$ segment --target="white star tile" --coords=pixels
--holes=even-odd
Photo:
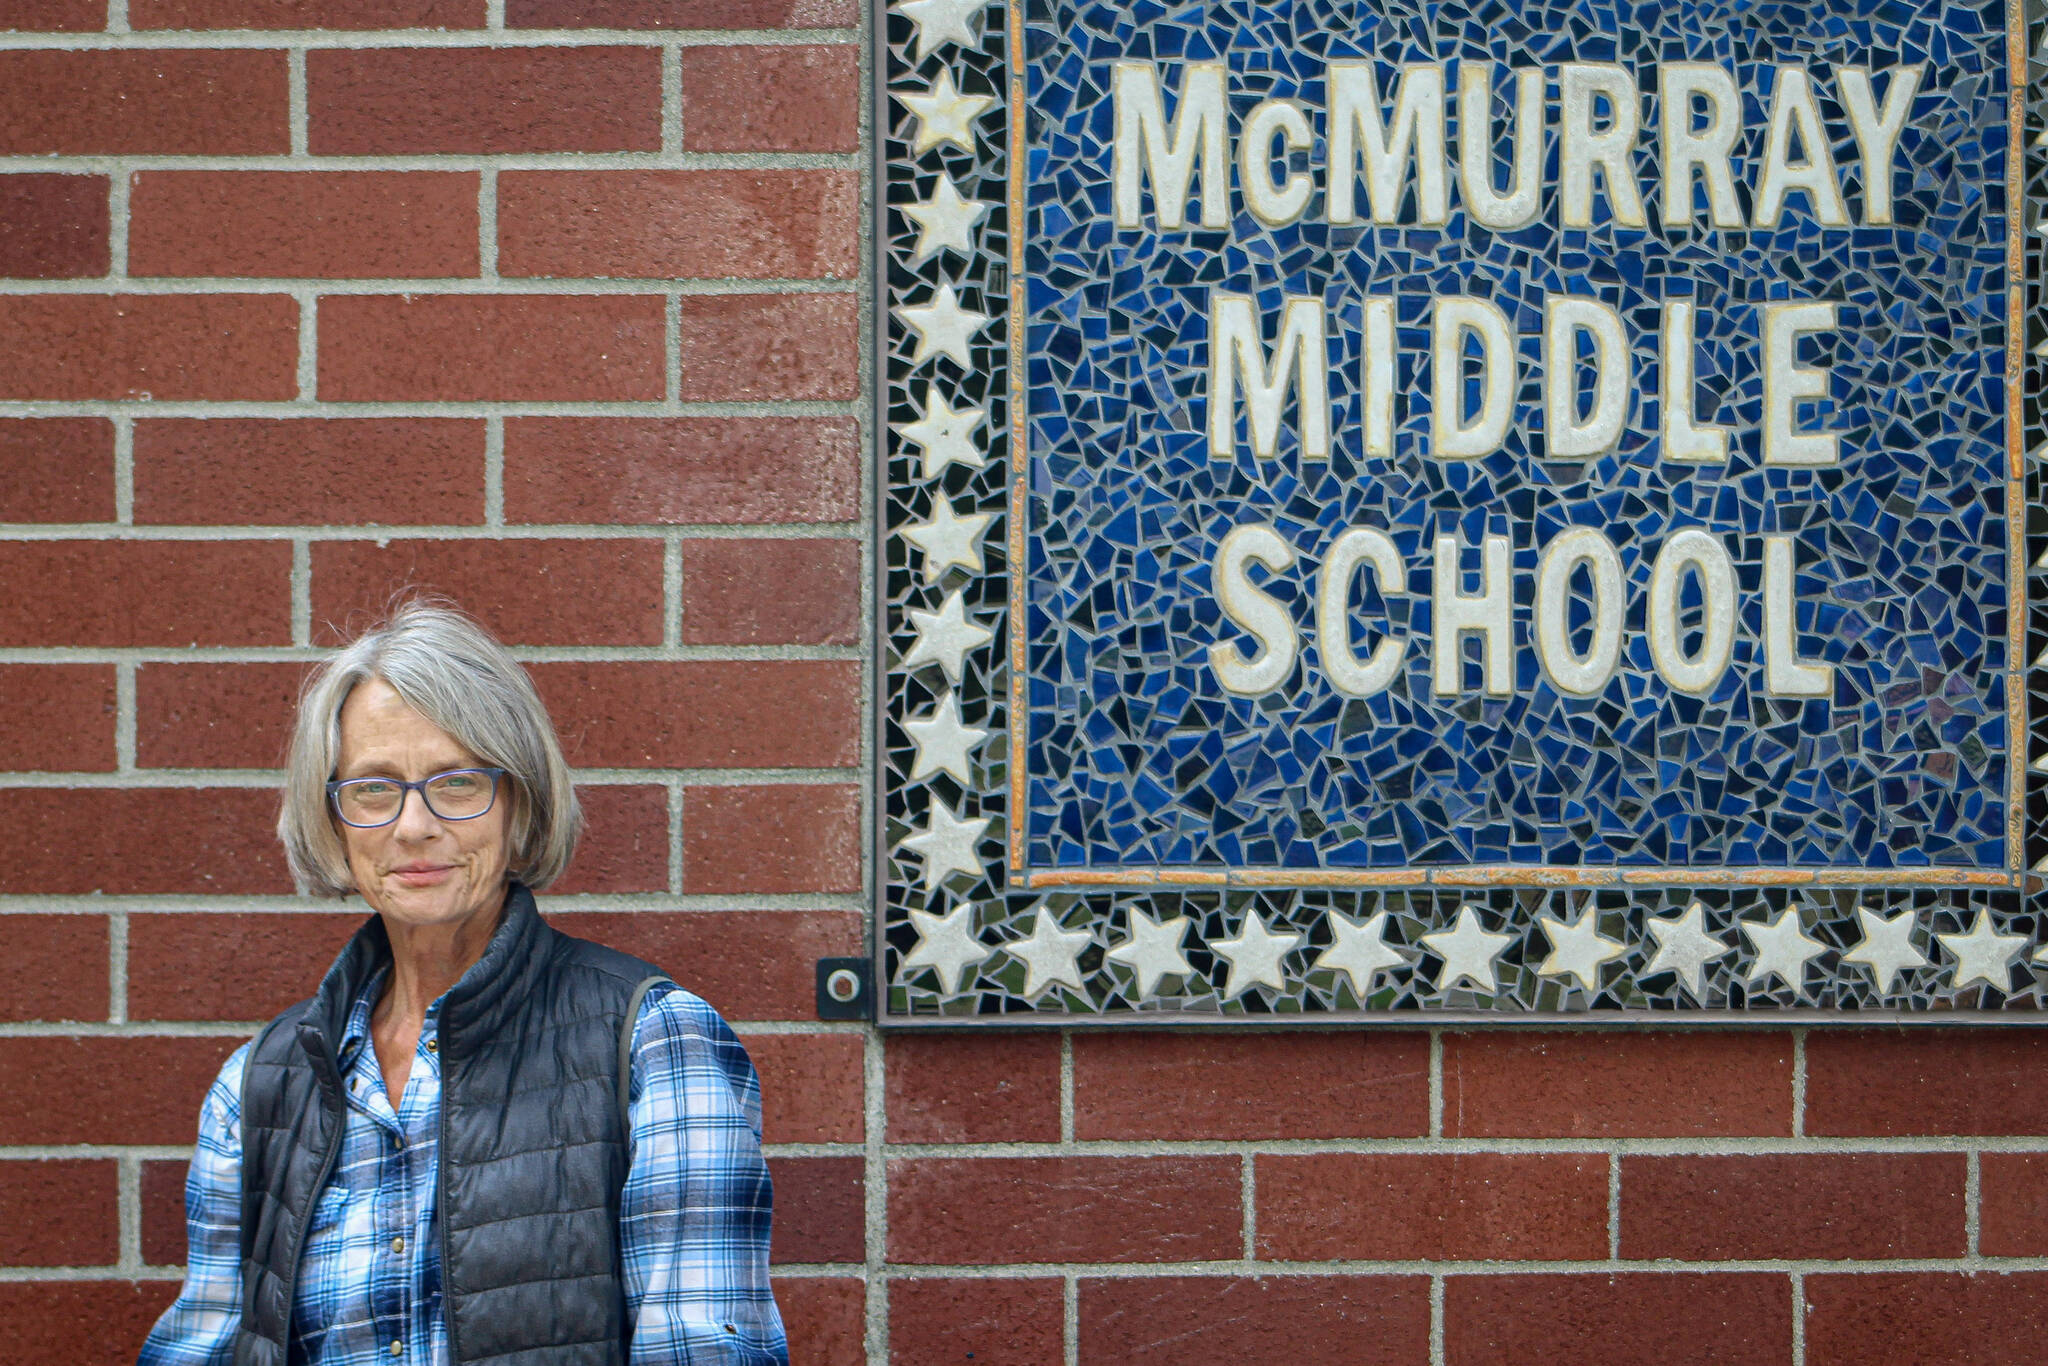
[[[1957,992],[1979,979],[2002,993],[2011,991],[2011,964],[2029,942],[2024,935],[2000,935],[1994,928],[1989,911],[1980,907],[1972,929],[1967,933],[1942,933],[1935,936],[1956,961],[1952,986]]]
[[[1733,948],[1719,937],[1706,933],[1702,926],[1704,903],[1694,901],[1675,919],[1647,918],[1646,927],[1659,944],[1645,971],[1646,976],[1670,970],[1685,984],[1696,1001],[1704,1002],[1706,995],[1703,981],[1706,965],[1730,952]]]
[[[1025,998],[1034,1000],[1055,984],[1065,985],[1078,994],[1084,991],[1077,957],[1093,938],[1088,930],[1065,931],[1052,911],[1041,907],[1035,915],[1032,934],[1026,938],[1008,942],[1002,947],[1026,966]]]
[[[929,717],[908,719],[902,724],[916,747],[916,757],[909,777],[913,782],[942,770],[964,784],[971,781],[969,752],[986,739],[990,730],[965,726],[960,715],[956,694],[948,689],[943,695]]]
[[[1742,921],[1738,925],[1755,950],[1756,958],[1746,980],[1755,985],[1775,974],[1798,994],[1804,994],[1804,975],[1807,961],[1825,950],[1825,946],[1803,933],[1797,907],[1787,907],[1773,923]]]
[[[949,68],[942,67],[929,92],[894,91],[895,97],[917,119],[918,127],[913,140],[913,155],[920,155],[936,146],[951,142],[971,153],[974,149],[973,123],[995,102],[991,96],[962,94],[955,86]]]
[[[940,916],[918,909],[910,909],[909,916],[919,935],[919,943],[902,959],[901,972],[905,978],[915,969],[930,967],[938,973],[942,989],[947,994],[957,993],[965,970],[981,962],[992,952],[977,936],[974,923],[975,909],[973,903],[962,903],[946,916]]]
[[[1461,981],[1470,982],[1479,992],[1496,992],[1495,959],[1513,938],[1511,934],[1489,932],[1484,929],[1474,906],[1462,906],[1454,929],[1422,935],[1421,942],[1445,961],[1437,985],[1446,991]]]
[[[993,637],[991,631],[966,619],[962,591],[956,590],[946,596],[937,613],[911,607],[907,613],[918,636],[900,666],[908,671],[927,663],[938,663],[948,680],[955,684],[959,683],[964,656],[969,651],[988,644]]]
[[[950,248],[965,256],[973,252],[973,231],[992,206],[989,202],[962,198],[948,173],[940,171],[930,199],[899,205],[901,213],[919,225],[919,237],[912,260],[913,265],[921,263],[938,252]]]
[[[1599,934],[1597,913],[1587,907],[1571,925],[1545,915],[1538,918],[1552,949],[1537,970],[1542,975],[1576,977],[1587,993],[1598,991],[1601,966],[1625,954],[1624,944]]]
[[[1163,921],[1155,920],[1135,904],[1128,908],[1128,938],[1106,952],[1108,961],[1124,965],[1131,970],[1140,997],[1152,996],[1165,976],[1189,976],[1193,970],[1180,949],[1189,920],[1184,916],[1174,916]]]
[[[1297,932],[1271,932],[1256,911],[1247,912],[1237,937],[1210,942],[1209,949],[1226,961],[1229,967],[1225,990],[1225,999],[1234,998],[1257,983],[1284,990],[1285,980],[1281,965],[1285,955],[1296,947],[1305,936]]]
[[[982,871],[981,861],[976,851],[991,822],[989,817],[960,818],[944,800],[934,796],[924,830],[901,840],[903,847],[922,856],[924,863],[924,885],[927,892],[935,891],[949,874],[959,872],[974,876]]]
[[[900,425],[898,429],[903,439],[919,448],[922,455],[922,478],[931,479],[953,462],[977,469],[985,466],[985,458],[975,439],[975,433],[986,417],[986,409],[978,407],[951,408],[936,394],[934,385],[927,383],[924,398],[924,415],[917,421]]]
[[[1888,920],[1859,904],[1855,909],[1864,933],[1860,942],[1842,955],[1843,962],[1863,965],[1873,973],[1880,995],[1890,994],[1899,972],[1927,966],[1930,960],[1912,944],[1911,937],[1915,927],[1915,914],[1909,909]]]
[[[1366,998],[1376,973],[1408,964],[1409,959],[1385,942],[1384,934],[1388,913],[1381,910],[1362,922],[1355,922],[1332,909],[1327,918],[1332,937],[1332,943],[1320,953],[1312,967],[1340,972],[1349,978],[1354,995],[1361,1001]]]
[[[916,24],[916,40],[915,58],[920,61],[932,51],[950,40],[971,49],[980,43],[973,30],[973,20],[986,8],[987,0],[903,0],[896,8]]]
[[[898,306],[893,310],[903,322],[918,334],[910,363],[917,366],[936,354],[946,355],[964,368],[971,365],[972,336],[990,321],[990,315],[961,306],[954,285],[945,281],[927,304]]]
[[[996,514],[975,512],[962,517],[949,499],[942,494],[934,498],[931,521],[899,528],[899,533],[923,554],[923,578],[927,583],[938,581],[951,566],[962,566],[973,574],[983,573],[984,565],[980,541]]]

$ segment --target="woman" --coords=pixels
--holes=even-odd
[[[581,816],[552,725],[523,669],[473,621],[446,607],[414,602],[342,650],[307,682],[291,744],[279,833],[300,887],[325,896],[358,892],[375,913],[343,949],[311,1000],[287,1010],[229,1059],[205,1099],[186,1195],[190,1244],[186,1285],[143,1345],[139,1365],[338,1366],[496,1362],[503,1366],[601,1366],[613,1363],[787,1363],[786,1344],[767,1276],[771,1184],[761,1155],[759,1082],[743,1048],[717,1013],[646,963],[550,929],[531,895],[562,873],[575,846]]]

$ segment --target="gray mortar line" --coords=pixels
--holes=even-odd
[[[1248,1261],[1255,1260],[1257,1255],[1256,1240],[1256,1227],[1255,1152],[1246,1152],[1240,1156],[1240,1191],[1243,1258]]]
[[[666,158],[677,159],[683,155],[683,126],[681,100],[681,46],[674,44],[663,46],[660,71],[661,91],[661,151]]]
[[[486,164],[478,167],[478,219],[479,277],[482,282],[495,283],[500,281],[499,266],[498,180],[499,168]]]
[[[187,524],[137,526],[116,523],[0,524],[0,533],[10,540],[194,541],[242,542],[291,536],[316,541],[372,541],[382,545],[393,541],[455,539],[505,541],[564,539],[582,541],[621,540],[853,540],[860,530],[851,524],[834,522],[772,526],[728,525],[679,526],[650,523],[599,525],[567,524],[523,524],[507,526],[480,526],[472,524],[396,526],[374,525],[336,527],[280,524],[244,524],[225,527]],[[775,646],[732,647],[754,649],[810,648],[840,652],[838,657],[854,657],[855,646]],[[544,650],[632,648],[600,646],[512,646],[511,650]],[[141,647],[77,647],[79,654]],[[180,650],[180,657],[191,658],[190,648]],[[490,443],[486,416],[486,447]],[[225,649],[262,647],[207,647]]]
[[[106,914],[120,909],[154,913],[360,913],[347,902],[285,895],[169,894],[0,894],[0,914]],[[859,911],[869,909],[866,900],[855,894],[817,893],[730,893],[678,896],[666,893],[549,895],[549,913],[654,911],[737,912]],[[17,1026],[0,1023],[0,1034]]]
[[[681,538],[671,535],[664,538],[662,564],[663,617],[663,647],[668,650],[677,650],[681,647],[683,575]]]
[[[1062,1282],[1063,1316],[1063,1349],[1065,1366],[1079,1366],[1079,1315],[1078,1276],[1070,1273],[1064,1276]]]
[[[141,1160],[129,1153],[117,1158],[117,1270],[132,1279],[144,1266],[140,1243],[141,1219],[140,1190]]]
[[[672,290],[664,300],[664,401],[672,404],[681,403],[682,291]]]
[[[1791,1357],[1790,1366],[1805,1366],[1805,1307],[1804,1274],[1796,1271],[1789,1275],[1791,1298]]]
[[[1621,1203],[1622,1189],[1621,1174],[1622,1152],[1616,1151],[1608,1154],[1608,1249],[1610,1259],[1619,1259],[1621,1235]]]
[[[477,530],[494,533],[493,539],[503,538],[506,529],[504,522],[504,417],[501,413],[484,417],[484,450],[483,527]]]
[[[296,378],[299,399],[304,403],[318,402],[318,333],[319,291],[309,288],[295,288],[290,293],[299,303],[298,336],[298,351],[296,365]]]
[[[1434,1137],[1441,1137],[1443,1133],[1444,1090],[1443,1085],[1443,1030],[1431,1029],[1429,1037],[1429,1065],[1428,1088],[1429,1134]]]
[[[242,156],[146,154],[120,155],[81,153],[38,155],[0,155],[0,168],[12,170],[38,169],[115,175],[130,171],[178,170],[473,171],[486,166],[501,170],[734,169],[738,170],[865,169],[856,152],[792,152],[765,150],[684,152],[670,158],[659,152],[623,152],[402,153],[374,155],[306,155],[279,153]]]
[[[123,30],[100,32],[0,32],[0,50],[36,50],[93,51],[153,49],[279,50],[295,48],[366,50],[404,48],[425,48],[492,51],[545,48],[628,47],[634,48],[677,47],[849,45],[860,41],[861,29],[840,27],[765,29],[614,29],[593,27],[566,29],[461,29],[409,28],[370,30],[315,29]],[[120,0],[125,23],[126,3]]]
[[[684,892],[684,783],[673,779],[668,783],[666,795],[666,811],[669,829],[666,868],[669,892],[680,897]]]
[[[108,0],[107,31],[108,35],[120,35],[130,32],[128,8],[128,0]]]
[[[866,1353],[871,1361],[887,1362],[889,1345],[887,1314],[888,1283],[886,1158],[884,1154],[886,1107],[884,1043],[879,1031],[870,1026],[863,1029],[864,1172],[864,1317]]]
[[[859,291],[855,281],[829,278],[789,278],[755,279],[736,277],[666,280],[649,277],[503,277],[493,274],[486,277],[463,276],[326,279],[315,277],[149,277],[120,281],[120,294],[154,297],[290,295],[309,305],[322,296],[383,297],[623,297],[653,299],[677,295],[722,296],[854,295]],[[105,297],[110,291],[105,277],[41,281],[0,279],[0,295],[45,297],[66,296]],[[451,405],[465,404],[464,400],[446,400]]]
[[[1282,1262],[1235,1259],[1142,1262],[890,1263],[889,1274],[894,1277],[941,1276],[963,1279],[1023,1279],[1075,1275],[1095,1279],[1139,1280],[1186,1276],[1224,1276],[1257,1278],[1403,1276],[1423,1277],[1444,1276],[1612,1275],[1631,1274],[1688,1275],[1704,1273],[1800,1275],[1883,1272],[1898,1274],[1997,1274],[2048,1270],[2048,1258],[1997,1258],[1819,1260],[1815,1259],[1678,1261],[1669,1259],[1555,1261],[1542,1259],[1449,1261],[1414,1259],[1394,1261],[1339,1260]]]
[[[1981,1149],[1972,1146],[1967,1155],[1965,1199],[1965,1218],[1966,1250],[1969,1255],[1975,1256],[1980,1254],[1982,1186],[1981,1181]]]
[[[133,776],[136,772],[137,719],[136,684],[136,665],[131,661],[120,661],[115,666],[115,743],[117,776]]]
[[[1429,1327],[1429,1344],[1431,1366],[1445,1366],[1445,1276],[1439,1273],[1431,1275],[1429,1289],[1430,1322]]]
[[[108,915],[107,929],[109,946],[108,967],[108,983],[109,995],[108,1024],[114,1026],[128,1025],[128,951],[129,931],[128,914],[124,911],[114,911]]]
[[[853,400],[726,401],[638,401],[541,403],[495,400],[468,403],[260,401],[163,401],[151,401],[146,414],[152,418],[181,417],[442,417],[481,418],[495,413],[510,417],[621,417],[644,418],[687,417],[845,418],[854,416]],[[89,400],[63,402],[0,400],[0,416],[26,417],[135,415],[137,401]],[[380,528],[379,535],[398,535],[400,528]],[[21,524],[21,531],[33,530],[36,524]],[[355,527],[352,534],[366,534],[362,527]],[[602,533],[606,528],[598,525],[592,533]]]
[[[291,632],[294,645],[303,648],[309,648],[311,644],[312,619],[311,596],[311,547],[309,538],[301,536],[292,539],[292,562],[290,574],[291,600]]]
[[[130,173],[118,170],[108,175],[109,191],[109,258],[108,281],[126,286],[129,263],[130,206],[132,185]]]
[[[80,771],[74,772],[0,771],[0,788],[45,789],[72,786],[84,790],[211,787],[272,788],[283,786],[283,770],[165,768],[131,769],[120,772]],[[574,769],[574,780],[583,787],[678,785],[700,787],[845,785],[855,780],[856,769],[717,771],[660,769]]]
[[[128,526],[133,524],[134,492],[134,417],[126,412],[112,416],[115,518],[118,524]]]
[[[2033,1135],[2007,1138],[1908,1137],[1760,1138],[1742,1136],[1645,1138],[1622,1141],[1579,1138],[1376,1138],[1220,1140],[1202,1139],[1093,1139],[1061,1144],[1058,1152],[1073,1157],[1220,1157],[1253,1154],[1290,1155],[1354,1154],[1363,1155],[1572,1155],[1602,1157],[1620,1152],[1642,1156],[1683,1157],[1888,1154],[1964,1154],[1970,1144],[1983,1144],[1986,1151],[2034,1152],[2048,1149],[2048,1137]],[[962,1156],[966,1146],[978,1157],[1043,1157],[1050,1146],[1043,1142],[998,1141],[971,1145],[900,1143],[888,1145],[891,1158],[942,1158]]]
[[[306,48],[302,45],[295,45],[287,52],[288,118],[290,145],[292,154],[303,157],[309,154],[309,115],[307,89]]]
[[[1804,1027],[1795,1027],[1792,1031],[1793,1056],[1792,1079],[1792,1118],[1793,1134],[1795,1138],[1804,1136],[1807,1081],[1806,1060],[1806,1044],[1807,1032]]]
[[[1068,1028],[1060,1031],[1059,1087],[1059,1124],[1061,1145],[1075,1144],[1075,1110],[1073,1034]]]

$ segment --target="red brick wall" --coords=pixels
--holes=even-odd
[[[553,906],[566,926],[663,961],[735,1020],[765,1075],[781,1296],[799,1363],[1459,1362],[1917,1362],[2039,1359],[2048,1321],[2048,1058],[2033,1032],[1030,1034],[881,1036],[811,1019],[812,961],[863,949],[868,702],[862,234],[862,9],[856,0],[0,0],[0,145],[0,827],[14,832],[0,881],[0,1362],[125,1361],[175,1287],[183,1254],[180,1185],[200,1095],[217,1062],[264,1017],[307,990],[355,917],[293,898],[269,830],[285,719],[304,662],[406,582],[458,595],[528,658],[585,780],[593,833]]]

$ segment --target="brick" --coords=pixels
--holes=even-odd
[[[483,520],[485,425],[480,421],[438,418],[215,419],[138,421],[134,435],[134,503],[137,523],[185,525],[424,525],[477,524]],[[402,481],[387,477],[402,468]]]
[[[2048,1256],[2048,1153],[1985,1153],[1980,1156],[1980,1251],[1989,1256]]]
[[[864,1139],[864,1045],[860,1036],[852,1034],[799,1035],[747,1033],[741,1038],[762,1079],[765,1143],[858,1143]]]
[[[106,0],[0,0],[0,30],[13,31],[70,32],[96,32],[104,29],[107,17]]]
[[[316,6],[305,5],[302,0],[129,0],[129,22],[134,29],[293,29],[368,30],[417,27],[447,29],[480,28],[486,20],[486,0],[323,0]]]
[[[852,420],[833,418],[538,418],[509,418],[505,424],[505,500],[507,520],[515,523],[736,524],[845,521],[858,514],[859,432]]]
[[[0,1266],[83,1266],[112,1264],[118,1256],[116,1164],[112,1159],[0,1161]]]
[[[582,766],[688,768],[753,767],[825,768],[851,766],[858,758],[858,667],[849,661],[759,661],[539,663],[528,668],[558,727],[570,764]]]
[[[0,665],[0,765],[12,771],[111,771],[115,766],[115,680],[112,666],[55,664],[49,665]]]
[[[130,1360],[152,1325],[178,1293],[178,1281],[58,1280],[0,1283],[0,1360],[87,1366]]]
[[[1880,1033],[1859,1031],[1815,1033],[1807,1046],[1806,1132],[1813,1135],[1991,1135],[2048,1133],[2048,1095],[2038,1083],[2048,1059],[2048,1040],[2030,1031]]]
[[[1430,1360],[1429,1280],[1419,1276],[1297,1276],[1275,1277],[1209,1276],[1147,1277],[1126,1279],[1082,1278],[1079,1283],[1079,1356],[1085,1362],[1115,1362],[1122,1366],[1226,1366],[1280,1359],[1330,1366],[1409,1366]]]
[[[0,51],[0,155],[280,155],[289,152],[287,61],[284,51],[117,48],[73,51],[47,49]]]
[[[180,648],[193,645],[282,645],[290,643],[290,546],[277,542],[42,541],[0,543],[0,583],[40,585],[40,592],[0,595],[0,647],[76,646]]]
[[[684,644],[853,644],[859,640],[861,544],[850,540],[717,540],[686,541],[682,547],[681,639]]]
[[[613,29],[761,29],[839,27],[859,24],[860,11],[854,0],[507,0],[506,15],[508,27],[568,28],[582,26]]]
[[[1060,1138],[1060,1039],[1049,1034],[975,1033],[969,1034],[887,1034],[885,1084],[888,1141],[898,1143],[1054,1142]]]
[[[664,966],[681,985],[700,995],[731,1021],[815,1020],[815,962],[820,957],[861,955],[867,916],[857,911],[776,910],[762,911],[713,910],[684,912],[581,912],[550,915],[550,921],[567,933],[590,938]]]
[[[129,271],[136,276],[291,277],[423,277],[476,276],[478,269],[477,173],[422,172],[163,171],[138,173],[132,181]]]
[[[685,788],[683,815],[683,890],[689,894],[858,892],[862,886],[859,790],[849,785],[769,785]]]
[[[775,1193],[771,1261],[778,1263],[856,1262],[864,1260],[865,1232],[864,1158],[850,1157],[770,1157],[768,1163]]]
[[[896,1366],[950,1366],[967,1361],[979,1366],[1041,1366],[1062,1359],[1064,1335],[1064,1287],[1058,1278],[1007,1279],[918,1277],[893,1279],[889,1286],[890,1361]]]
[[[765,279],[850,278],[857,274],[859,182],[851,170],[711,170],[531,171],[502,173],[498,183],[499,269],[505,276]]]
[[[15,278],[86,278],[106,275],[110,266],[109,225],[109,182],[105,176],[46,174],[0,174],[0,222],[7,223],[7,231],[0,235],[0,276]]]
[[[1445,1360],[1464,1366],[1498,1363],[1505,1366],[1580,1366],[1587,1362],[1697,1363],[1701,1366],[1788,1366],[1791,1360],[1793,1306],[1789,1278],[1779,1274],[1624,1273],[1451,1276],[1445,1279]]]
[[[1705,1260],[1933,1258],[1964,1254],[1966,1157],[1956,1154],[1790,1154],[1738,1156],[1627,1157],[1621,1163],[1621,1256],[1631,1259],[1671,1258]]]
[[[670,836],[667,789],[655,785],[579,784],[578,791],[587,824],[570,868],[548,891],[559,895],[667,892]]]
[[[194,664],[149,663],[136,669],[136,763],[144,768],[282,769],[300,685],[307,667],[298,663]]]
[[[661,143],[660,52],[653,47],[536,47],[491,49],[407,48],[313,50],[307,54],[309,145],[312,154],[370,156],[436,153],[486,154],[554,152],[659,151]]]
[[[1562,1137],[1632,1137],[1791,1134],[1791,1040],[1782,1033],[1690,1033],[1510,1034],[1448,1035],[1444,1043],[1444,1133],[1459,1137],[1553,1136]]]
[[[329,296],[320,301],[319,397],[328,401],[651,400],[664,396],[665,332],[662,300],[646,296],[387,296]]]
[[[1605,1258],[1608,1247],[1608,1157],[1594,1154],[1374,1154],[1330,1153],[1292,1156],[1261,1154],[1255,1160],[1257,1256],[1285,1260],[1581,1260]]]
[[[140,1239],[142,1260],[146,1266],[177,1266],[187,1262],[188,1237],[183,1196],[189,1165],[186,1159],[143,1160],[140,1173]]]
[[[681,396],[687,400],[715,401],[841,399],[858,396],[859,300],[846,294],[688,296],[681,300]]]
[[[1808,1275],[1806,1281],[1805,1363],[1809,1366],[1970,1366],[1977,1363],[2039,1360],[2043,1338],[2048,1336],[2048,1273],[2035,1272],[2018,1274],[1922,1272]]]
[[[23,913],[0,916],[0,942],[6,943],[12,980],[6,993],[0,993],[0,1021],[105,1021],[109,1014],[109,933],[106,919],[100,915]]]
[[[36,1097],[36,1104],[0,1108],[0,1145],[104,1144],[187,1145],[194,1143],[201,1100],[227,1057],[243,1040],[229,1037],[38,1037],[0,1038],[0,1094]],[[89,1077],[105,1084],[80,1084]]]
[[[662,549],[657,540],[575,540],[445,541],[406,539],[387,542],[323,542],[313,546],[311,599],[316,641],[330,644],[355,633],[357,621],[378,611],[401,591],[417,589],[450,596],[509,644],[658,645],[662,638]]]
[[[861,1366],[865,1361],[865,1286],[860,1280],[848,1277],[776,1276],[772,1285],[787,1337],[791,1361],[826,1366]]]
[[[128,1006],[130,1018],[141,1021],[266,1021],[297,1001],[310,997],[346,941],[365,921],[365,911],[355,908],[330,912],[138,913],[129,917]]]
[[[0,467],[7,470],[7,478],[0,481],[0,522],[45,523],[112,521],[115,514],[112,422],[103,418],[0,419]]]
[[[278,799],[275,790],[243,788],[17,789],[0,791],[0,827],[14,831],[10,858],[0,865],[0,894],[259,894],[288,892],[292,887],[273,831]]]
[[[297,397],[298,304],[280,295],[68,295],[0,296],[0,399],[282,400]]]
[[[1078,1035],[1074,1042],[1076,1137],[1084,1139],[1226,1139],[1420,1136],[1428,1131],[1429,1040],[1420,1034],[1356,1031],[1343,1033],[1237,1034],[1218,1036],[1154,1032]]]
[[[922,1158],[893,1160],[889,1167],[889,1259],[914,1264],[1171,1261],[1237,1257],[1242,1250],[1240,1161],[1235,1157],[1090,1157],[1028,1158]]]
[[[681,59],[683,145],[690,151],[755,151],[850,152],[858,149],[859,93],[857,50],[849,44],[826,45],[710,46],[684,48]]]

